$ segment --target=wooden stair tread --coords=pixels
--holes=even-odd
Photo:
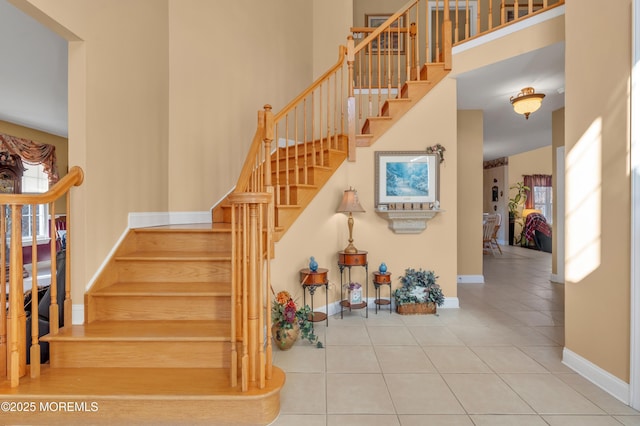
[[[90,396],[111,396],[126,399],[145,397],[152,397],[162,399],[182,399],[186,397],[199,397],[212,398],[232,396],[236,398],[250,397],[272,391],[272,386],[284,383],[284,373],[278,368],[274,366],[273,380],[267,381],[267,388],[262,390],[250,386],[248,392],[241,392],[239,387],[234,388],[230,387],[229,369],[225,368],[97,368],[52,368],[47,365],[41,365],[41,378],[33,379],[28,374],[20,379],[20,386],[12,389],[7,381],[0,382],[0,391],[5,397],[25,395],[52,399],[62,396],[70,397],[81,396],[85,401]]]
[[[164,250],[162,251],[138,251],[124,255],[116,256],[115,260],[138,261],[159,261],[186,260],[190,261],[197,260],[205,261],[220,260],[231,260],[231,255],[230,251],[220,252],[209,252],[203,251],[197,252]]]
[[[182,320],[178,321],[144,320],[136,321],[130,320],[128,321],[97,321],[87,324],[61,328],[58,334],[54,336],[49,335],[42,337],[43,341],[73,341],[77,340],[110,341],[191,341],[195,340],[208,341],[228,341],[230,337],[230,322],[226,320]]]
[[[193,296],[225,296],[230,295],[229,283],[203,282],[118,282],[92,293],[96,296],[151,296],[155,297],[160,296],[164,297]]]
[[[10,390],[13,395],[25,395],[52,396],[98,395],[103,396],[110,395],[127,397],[146,396],[155,396],[161,398],[179,399],[188,396],[210,396],[235,394],[238,396],[251,395],[229,387],[229,369],[183,369],[161,368],[136,369],[122,368],[52,368],[42,365],[40,379],[31,379],[28,375],[21,379],[21,386]],[[6,390],[10,389],[5,382],[0,385],[0,389]]]

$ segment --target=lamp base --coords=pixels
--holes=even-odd
[[[349,243],[349,245],[342,251],[345,253],[350,254],[354,254],[358,253],[358,251],[356,247],[351,243]]]

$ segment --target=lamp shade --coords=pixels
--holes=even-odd
[[[345,190],[343,196],[341,203],[337,210],[338,214],[339,213],[365,212],[365,211],[359,202],[357,192],[356,190],[351,188],[352,189]]]
[[[546,95],[539,93],[535,93],[535,89],[531,87],[525,87],[517,95],[510,98],[510,101],[516,113],[524,115],[527,120],[531,113],[537,111],[541,106],[542,100]]]

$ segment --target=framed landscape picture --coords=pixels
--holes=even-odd
[[[407,151],[389,152],[377,151],[375,155],[375,200],[376,208],[392,204],[407,203],[433,203],[439,200],[439,187],[438,183],[439,173],[439,158],[437,154],[429,154],[423,151]]]

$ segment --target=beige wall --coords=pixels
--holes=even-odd
[[[469,243],[482,241],[482,204],[483,193],[482,189],[483,159],[483,112],[476,110],[459,110],[457,114],[458,166],[458,242],[458,275],[482,275],[483,271],[482,258],[482,252],[479,244]]]
[[[35,7],[44,13],[38,19],[55,31],[60,30],[49,21],[55,21],[68,30],[60,34],[72,41],[69,50],[69,165],[80,165],[85,171],[84,185],[73,192],[72,209],[74,232],[72,280],[87,284],[127,226],[127,213],[138,211],[167,211],[168,82],[168,21],[166,1],[140,0],[125,2],[74,0],[54,3],[42,0],[15,0],[18,7]],[[74,301],[82,301],[83,287],[76,286],[72,295]]]
[[[518,182],[523,181],[523,175],[544,174],[553,175],[552,152],[552,145],[547,146],[515,155],[509,157],[508,176],[509,174],[509,187]],[[512,189],[510,197],[516,192]]]
[[[346,247],[348,238],[347,219],[345,215],[336,213],[343,191],[351,186],[358,191],[360,201],[366,213],[354,214],[355,225],[353,231],[354,245],[360,250],[368,251],[369,273],[374,272],[384,260],[392,274],[393,289],[398,286],[398,278],[409,267],[434,270],[446,297],[457,297],[457,206],[456,85],[454,80],[448,78],[439,84],[371,147],[357,149],[357,161],[343,164],[276,246],[276,255],[272,265],[272,277],[275,292],[286,288],[297,298],[302,299],[302,290],[299,283],[299,270],[308,266],[309,256],[314,256],[321,267],[329,268],[330,290],[329,302],[338,300],[340,293],[340,277],[337,265],[337,252]],[[439,142],[446,146],[445,160],[440,167],[440,197],[442,212],[429,222],[426,230],[419,234],[395,234],[388,227],[388,223],[374,211],[374,151],[390,151],[405,150],[424,151],[427,146]],[[364,283],[364,268],[352,268],[352,280]],[[317,307],[324,305],[324,292],[319,290],[314,301]],[[369,297],[374,296],[370,277]]]
[[[223,197],[235,184],[251,141],[256,130],[257,111],[269,103],[276,113],[309,85],[313,78],[312,31],[312,2],[297,2],[285,0],[258,2],[251,0],[226,1],[188,0],[169,0],[169,121],[168,206],[171,211],[205,211]],[[337,45],[333,55],[334,61],[337,56]]]
[[[342,45],[346,46],[347,41],[347,37],[350,33],[350,29],[353,24],[353,0],[324,0],[320,1],[313,1],[313,72],[314,80],[320,76],[337,62],[339,50],[338,46]]]
[[[631,0],[608,2],[605,9],[599,0],[571,0],[566,2],[566,82],[565,103],[566,195],[565,345],[567,349],[624,381],[629,383],[630,283],[630,235],[629,118],[629,105],[631,49],[631,21],[620,17],[629,17],[632,5]]]
[[[17,137],[28,139],[38,143],[47,144],[55,146],[58,170],[60,179],[68,173],[68,142],[66,138],[14,124],[0,120],[0,132]],[[64,198],[57,201],[55,207],[56,214],[60,214],[66,212],[66,202]]]

